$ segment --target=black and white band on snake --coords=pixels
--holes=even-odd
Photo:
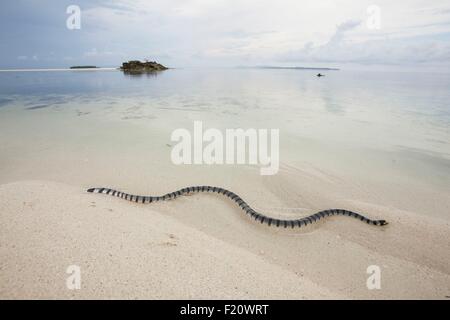
[[[224,188],[208,186],[191,186],[160,196],[146,196],[134,195],[115,190],[108,188],[91,188],[87,190],[87,192],[94,193],[100,193],[118,197],[130,201],[138,203],[147,204],[154,202],[170,200],[185,195],[192,193],[207,192],[211,192],[225,195],[232,200],[237,203],[240,208],[251,217],[264,224],[271,225],[287,227],[299,227],[306,226],[329,216],[341,215],[355,218],[374,226],[383,226],[389,224],[384,220],[372,220],[360,214],[344,209],[332,209],[324,210],[303,218],[289,220],[272,218],[258,212],[253,209],[238,195]]]

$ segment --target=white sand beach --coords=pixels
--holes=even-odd
[[[0,110],[0,299],[38,298],[61,299],[67,298],[182,299],[197,298],[234,299],[446,299],[450,294],[450,205],[447,145],[441,141],[449,134],[440,128],[422,130],[435,138],[435,142],[426,142],[421,130],[413,131],[406,141],[400,137],[414,125],[402,118],[403,126],[380,121],[367,124],[351,118],[354,113],[320,115],[322,104],[311,99],[301,112],[293,109],[285,114],[278,109],[251,110],[252,100],[248,95],[242,108],[226,101],[223,108],[207,106],[195,91],[189,100],[184,95],[159,98],[72,95],[38,98],[14,96]],[[261,176],[256,165],[174,165],[170,159],[171,148],[170,133],[176,128],[192,128],[192,121],[202,119],[206,126],[222,129],[229,127],[280,127],[280,171],[274,176]],[[330,208],[345,208],[375,219],[385,219],[390,223],[383,227],[371,226],[349,217],[331,217],[306,228],[296,229],[269,227],[251,220],[230,199],[214,194],[199,194],[147,205],[133,203],[104,195],[86,193],[88,187],[108,187],[134,194],[159,195],[193,185],[210,185],[224,187],[238,194],[257,210],[273,217],[296,218]],[[70,291],[66,286],[67,268],[72,265],[80,266],[82,288]],[[366,285],[368,266],[377,265],[381,271],[381,289],[369,290]],[[369,114],[365,120],[380,119]],[[159,78],[149,83],[160,83],[165,78]],[[290,105],[283,99],[279,105]]]
[[[373,298],[444,299],[448,294],[450,279],[448,255],[450,248],[449,223],[367,203],[347,202],[350,208],[364,209],[388,220],[391,224],[382,228],[372,227],[347,217],[334,217],[303,230],[279,229],[257,225],[226,199],[211,195],[195,195],[164,204],[146,205],[131,203],[115,198],[85,193],[83,188],[59,183],[40,181],[24,181],[0,185],[1,266],[0,281],[0,298],[64,298],[187,299],[191,298],[240,299],[298,299]],[[81,269],[81,290],[68,290],[66,286],[66,267],[77,264]],[[381,266],[381,290],[368,290],[366,286],[366,270],[369,265]],[[267,192],[260,192],[261,198],[255,197],[254,201],[262,200]]]

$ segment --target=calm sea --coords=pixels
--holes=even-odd
[[[136,126],[160,127],[167,131],[167,141],[172,130],[181,127],[192,129],[193,120],[202,120],[205,127],[225,128],[280,128],[281,162],[296,159],[326,164],[337,170],[345,168],[376,176],[404,170],[403,176],[425,181],[432,186],[448,187],[450,183],[450,74],[399,72],[320,71],[326,77],[316,78],[316,70],[260,69],[193,69],[172,69],[157,74],[127,75],[117,70],[0,72],[0,117],[8,117],[8,121],[17,122],[17,130],[22,125],[21,118],[35,116],[35,121],[63,121],[64,117],[84,116],[110,123],[111,132],[121,120]],[[135,133],[127,140],[121,142],[133,144],[137,137]],[[19,142],[24,128],[13,134]],[[50,131],[46,136],[50,149],[52,136]],[[56,113],[62,114],[60,118],[51,117]]]

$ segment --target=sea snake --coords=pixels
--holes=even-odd
[[[230,191],[220,187],[204,186],[192,186],[181,189],[177,191],[160,196],[145,196],[133,195],[107,188],[91,188],[87,190],[87,192],[94,193],[100,193],[115,196],[130,201],[143,204],[174,199],[180,196],[192,193],[207,192],[211,192],[225,195],[238,204],[241,209],[245,211],[245,213],[257,221],[270,226],[274,225],[278,227],[282,226],[287,227],[302,227],[330,216],[339,215],[350,216],[372,225],[379,226],[383,226],[388,223],[384,220],[372,220],[352,211],[341,209],[332,209],[324,210],[303,218],[289,220],[272,218],[257,212],[253,209],[238,195]]]

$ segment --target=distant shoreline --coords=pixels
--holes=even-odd
[[[98,68],[77,68],[73,69],[69,68],[62,68],[32,69],[0,69],[0,72],[42,72],[61,71],[71,71],[75,72],[80,71],[103,71],[114,70],[118,70],[118,68],[114,67],[106,68],[100,67],[96,67]]]
[[[85,65],[83,66],[71,66],[70,69],[97,69],[100,67],[94,66]]]
[[[318,67],[291,67],[273,66],[242,66],[236,68],[245,69],[282,69],[301,70],[316,70],[333,71],[337,71],[341,70],[338,68]]]
[[[37,69],[33,68],[29,69],[0,69],[0,72],[40,72],[63,71],[71,71],[75,72],[80,71],[102,71],[121,70],[117,67],[92,67],[88,68],[76,67],[70,67],[68,68],[47,68]],[[332,71],[339,71],[339,68],[315,67],[292,67],[270,66],[238,66],[230,69],[261,69],[278,70],[276,69],[285,70],[311,70]]]

